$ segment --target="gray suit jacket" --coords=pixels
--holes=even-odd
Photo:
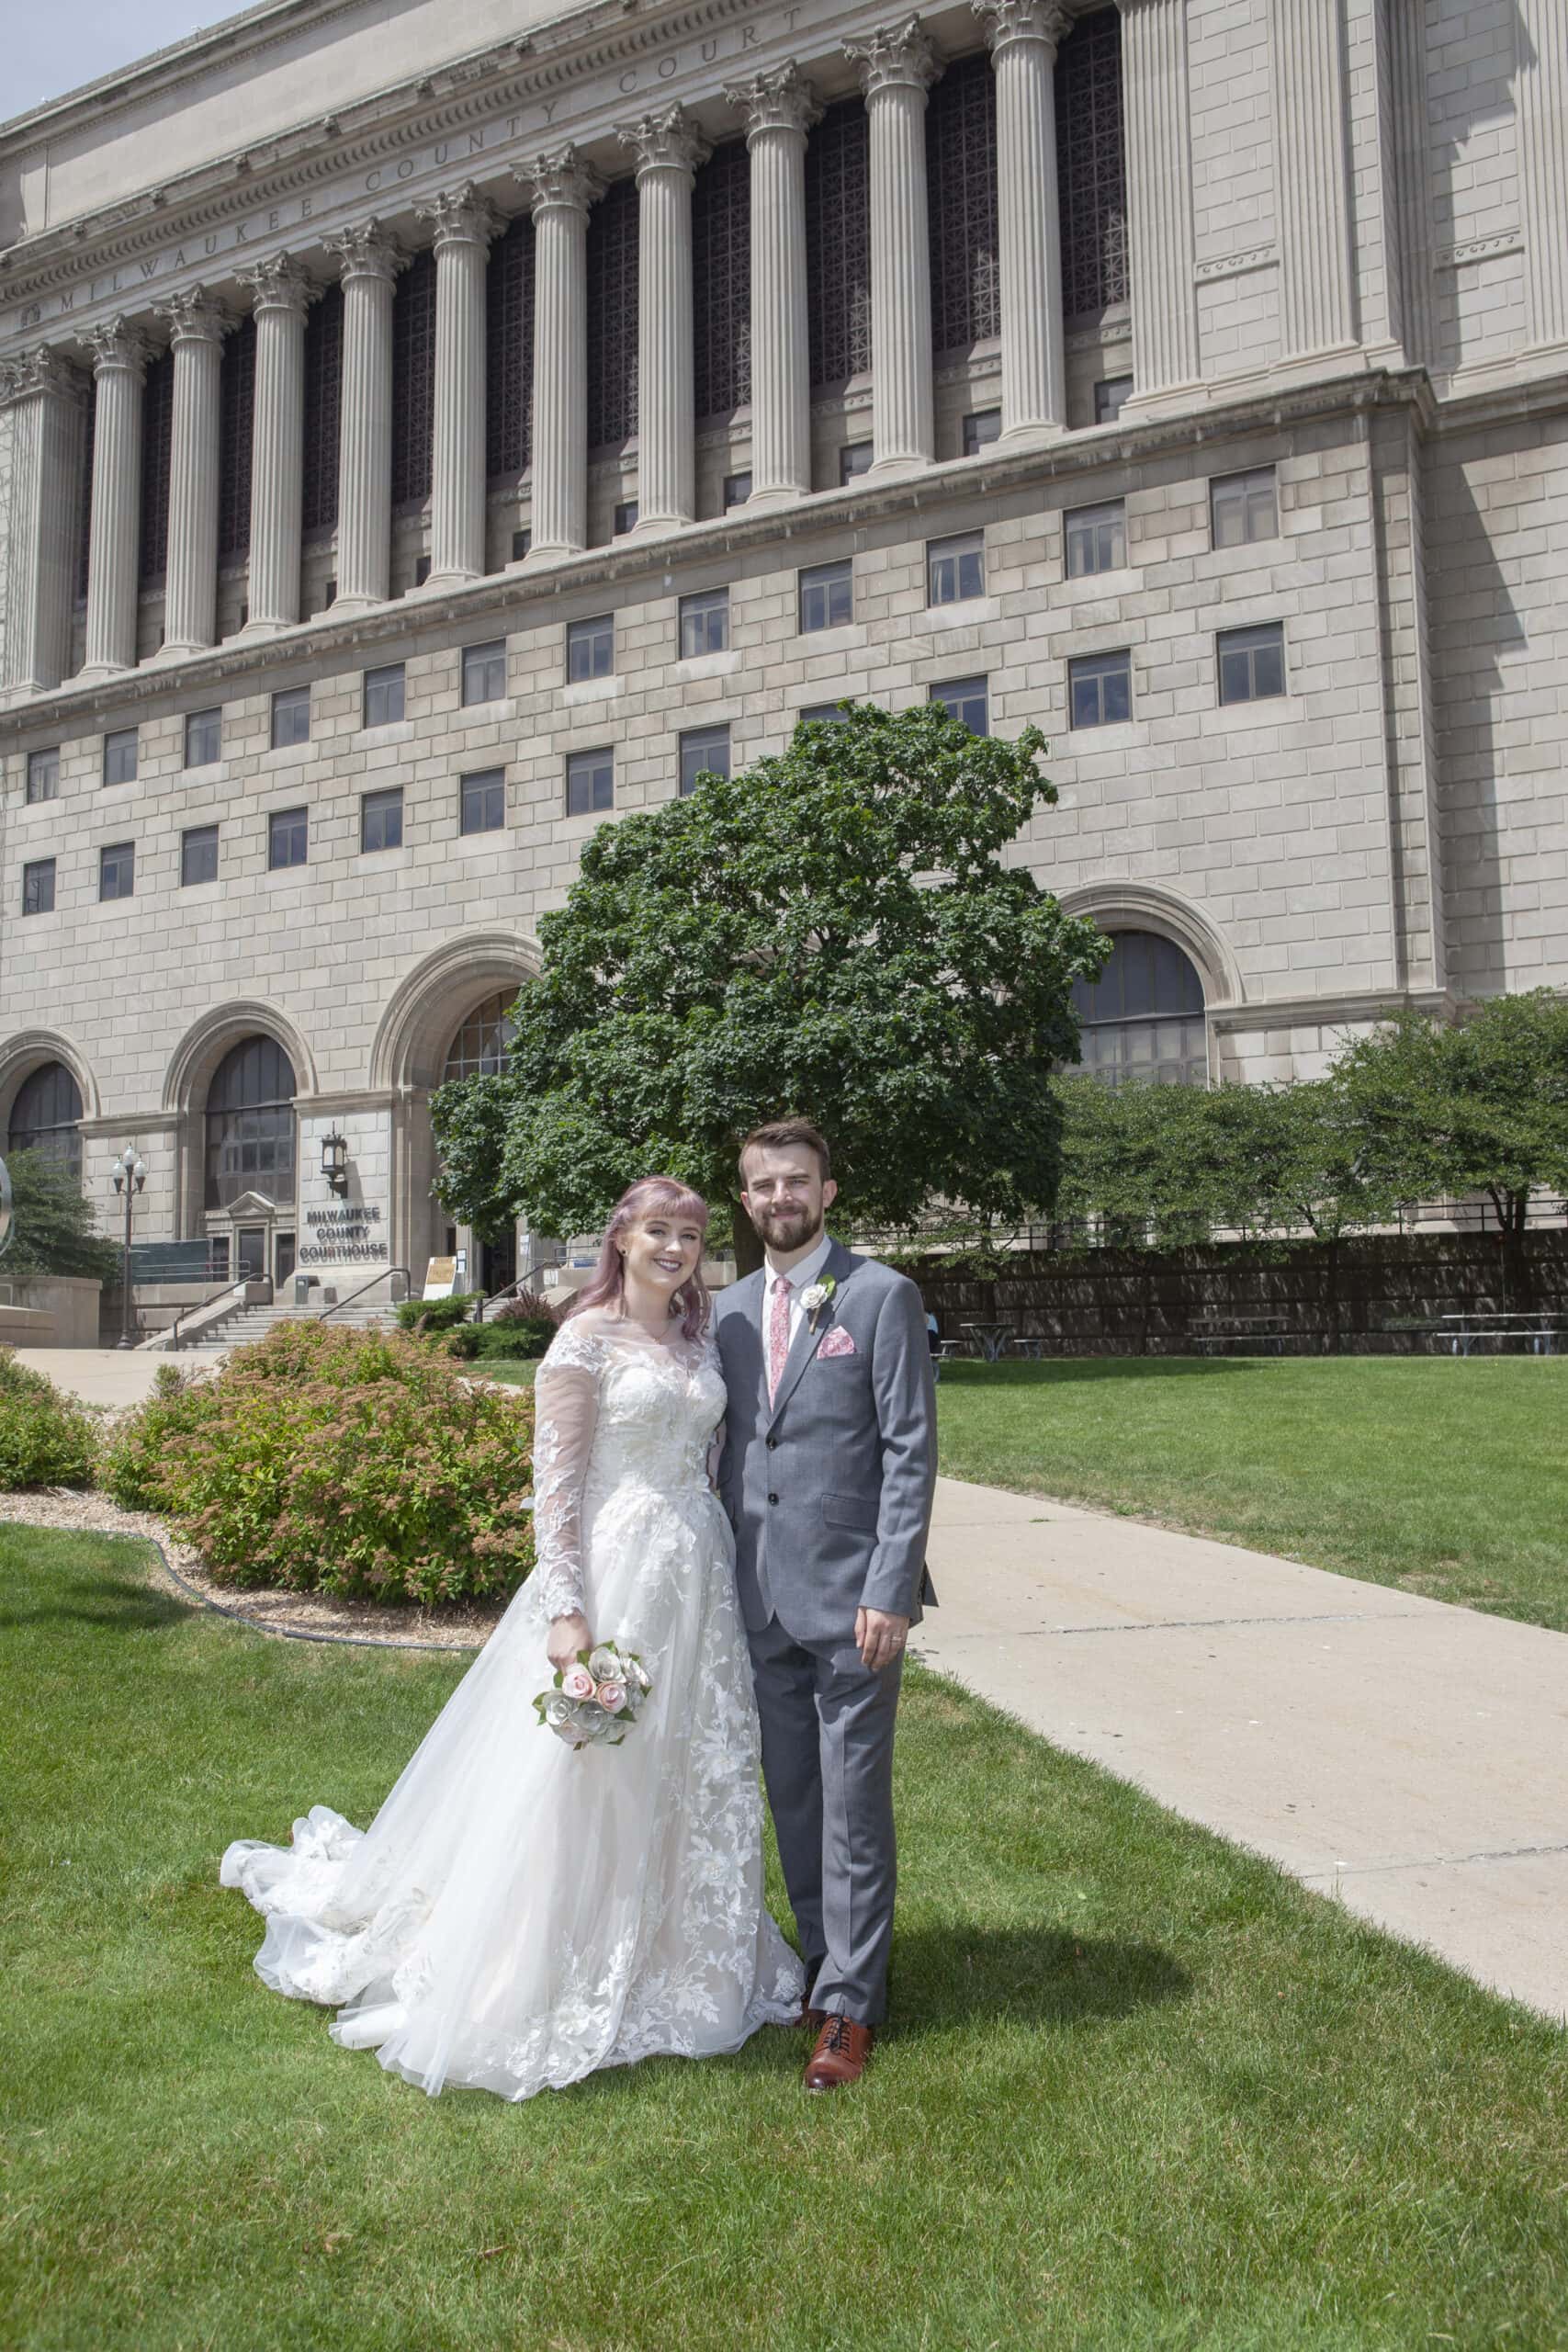
[[[747,1627],[759,1632],[773,1615],[799,1641],[849,1641],[861,1605],[919,1618],[922,1602],[935,1602],[924,1563],[936,1462],[934,1384],[923,1308],[916,1284],[892,1269],[852,1254],[835,1240],[823,1272],[838,1287],[811,1329],[803,1319],[770,1408],[761,1325],[765,1269],[729,1286],[716,1301],[716,1332],[728,1390],[726,1442],[719,1470],[720,1493],[737,1535],[739,1596]],[[822,1343],[836,1331],[841,1337],[825,1355]]]

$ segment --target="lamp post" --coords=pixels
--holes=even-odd
[[[321,1139],[321,1170],[331,1190],[340,1196],[346,1193],[348,1180],[348,1140],[334,1129]]]
[[[116,1193],[124,1195],[125,1217],[122,1270],[122,1332],[117,1346],[129,1350],[134,1346],[130,1325],[131,1308],[131,1229],[133,1199],[144,1188],[146,1167],[131,1146],[111,1164]]]

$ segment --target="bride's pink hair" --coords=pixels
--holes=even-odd
[[[597,1306],[624,1304],[625,1260],[617,1240],[626,1228],[657,1215],[692,1221],[705,1233],[709,1219],[708,1204],[701,1195],[669,1176],[649,1176],[633,1184],[616,1204],[606,1227],[599,1261],[590,1281],[577,1295],[562,1319]],[[682,1336],[690,1340],[705,1329],[710,1311],[710,1297],[701,1277],[700,1270],[672,1295],[671,1313],[680,1317]]]

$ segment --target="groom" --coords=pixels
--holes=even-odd
[[[740,1148],[741,1200],[765,1248],[765,1266],[719,1295],[715,1319],[729,1397],[719,1488],[737,1536],[737,1574],[761,1721],[765,1780],[807,1973],[806,2019],[818,2034],[804,2082],[814,2092],[858,2081],[885,2011],[896,1880],[891,1756],[907,1630],[934,1598],[924,1564],[935,1476],[935,1395],[923,1309],[914,1283],[880,1263],[853,1255],[824,1232],[823,1216],[836,1196],[826,1140],[807,1120],[784,1119],[754,1131]]]

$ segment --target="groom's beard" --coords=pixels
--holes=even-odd
[[[752,1217],[752,1222],[765,1246],[778,1252],[791,1252],[804,1249],[815,1241],[824,1229],[824,1211],[787,1209],[762,1211]]]

